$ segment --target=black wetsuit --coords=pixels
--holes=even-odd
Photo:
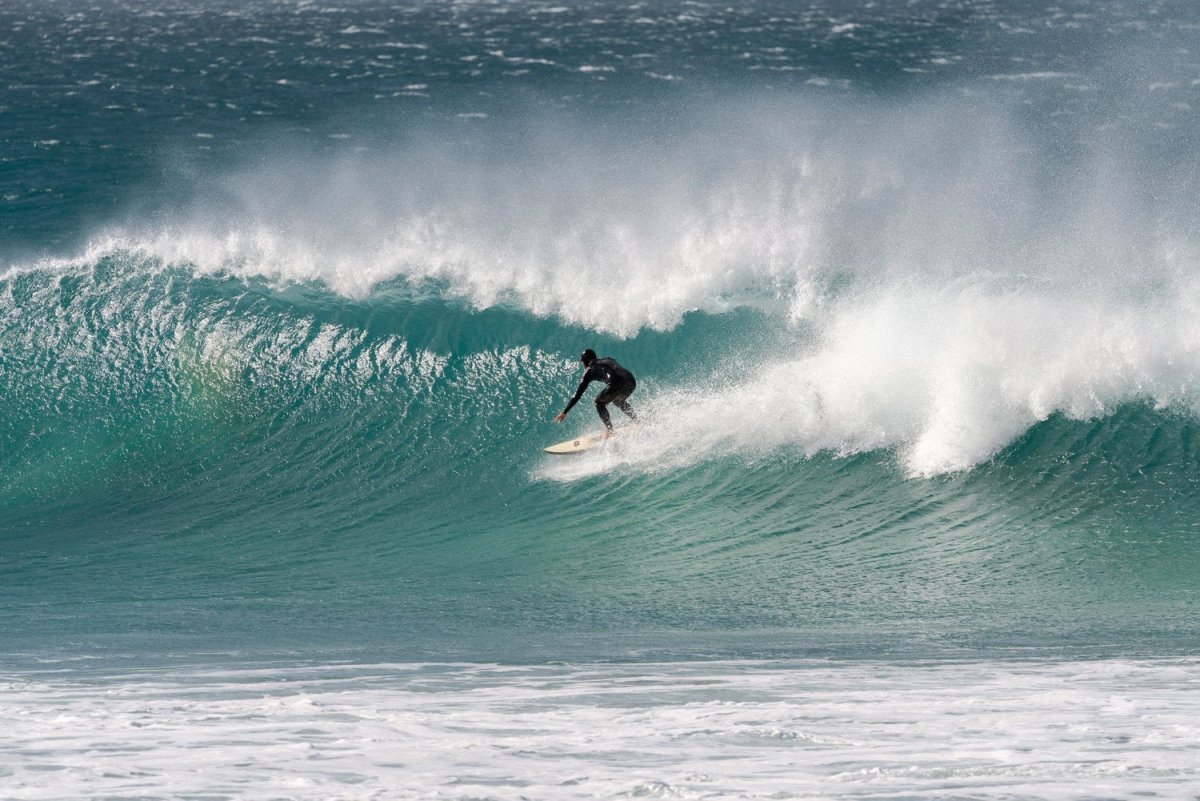
[[[607,429],[612,430],[612,425],[606,405],[611,402],[632,419],[637,419],[635,414],[627,402],[627,398],[636,389],[636,381],[633,375],[611,358],[602,358],[594,360],[586,371],[573,397],[563,411],[564,416],[579,401],[588,385],[594,380],[603,381],[607,387],[595,399],[597,412]]]

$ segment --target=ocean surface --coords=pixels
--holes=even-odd
[[[0,720],[0,797],[7,799],[1031,799],[1200,798],[1200,8],[1182,0],[811,2],[386,2],[375,0],[6,0],[0,3]],[[552,426],[578,381],[582,348],[615,357],[637,375],[638,430],[584,456],[551,458],[541,447],[600,427],[589,398]]]

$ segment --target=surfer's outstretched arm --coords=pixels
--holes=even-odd
[[[558,423],[563,420],[574,405],[579,401],[587,387],[594,377],[590,368],[585,374],[574,395],[563,410],[563,411],[553,418],[553,423]]]

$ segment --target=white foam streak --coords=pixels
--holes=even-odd
[[[736,798],[1003,797],[1053,799],[1153,795],[1160,798],[1190,798],[1199,779],[1197,665],[1189,660],[1105,661],[902,665],[753,662],[522,667],[421,665],[339,666],[208,672],[189,670],[105,677],[64,675],[1,681],[0,710],[8,724],[0,761],[7,799],[103,797],[273,799],[416,799],[420,798],[575,799],[634,797]]]

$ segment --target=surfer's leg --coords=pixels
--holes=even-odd
[[[607,429],[611,431],[612,427],[608,411],[606,407],[607,403],[613,403],[624,413],[636,422],[637,418],[631,406],[627,403],[627,399],[633,390],[634,386],[621,385],[617,387],[608,387],[597,396],[595,401],[598,412]]]
[[[613,400],[614,405],[629,417],[636,422],[638,419],[636,414],[630,404],[627,402],[626,397],[620,397]]]
[[[603,393],[596,399],[595,404],[598,415],[608,431],[612,432],[612,425],[607,407],[607,400],[603,398]]]

